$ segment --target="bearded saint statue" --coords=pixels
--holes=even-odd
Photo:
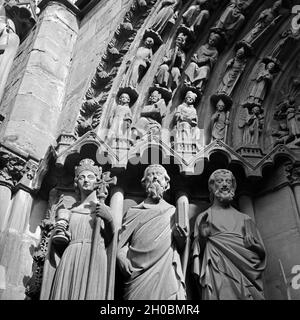
[[[240,212],[231,206],[231,203],[235,194],[236,185],[236,181],[231,171],[222,169],[218,169],[209,178],[209,189],[213,198],[213,202],[212,206],[198,216],[195,223],[194,234],[194,239],[192,249],[192,271],[195,277],[201,298],[204,300],[264,300],[262,281],[262,273],[266,266],[266,255],[263,243],[259,233],[252,219],[247,215]]]
[[[186,296],[185,285],[179,251],[183,244],[179,242],[183,239],[184,231],[175,222],[175,207],[163,200],[163,194],[169,187],[169,183],[170,179],[164,167],[160,165],[151,165],[146,168],[142,182],[147,194],[147,198],[140,204],[132,207],[128,210],[124,218],[118,247],[117,260],[119,267],[125,278],[124,300],[185,300]]]

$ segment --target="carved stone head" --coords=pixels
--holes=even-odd
[[[218,111],[220,112],[225,110],[225,104],[223,100],[222,99],[218,100],[218,101],[216,105],[216,107],[217,111]]]
[[[217,33],[214,32],[210,33],[208,41],[208,44],[212,47],[216,47],[219,43],[221,39],[221,36]]]
[[[149,48],[153,47],[154,43],[154,42],[153,38],[149,37],[146,37],[146,39],[144,41],[145,46],[148,48]]]
[[[84,159],[80,161],[79,166],[75,167],[75,173],[74,186],[76,191],[80,193],[81,197],[83,196],[87,196],[95,190],[96,184],[100,179],[100,178],[102,171],[101,167],[96,166],[93,160],[89,159]]]
[[[197,96],[194,92],[190,91],[189,90],[186,94],[185,98],[185,102],[189,105],[193,105],[197,97]]]
[[[166,169],[162,166],[158,164],[153,164],[155,165],[149,165],[145,170],[143,178],[141,182],[145,189],[147,194],[148,198],[150,198],[156,202],[163,198],[163,195],[165,191],[169,189],[169,184],[170,178],[167,173]]]
[[[176,38],[175,42],[178,47],[183,48],[184,48],[185,44],[186,46],[187,35],[185,35],[185,34],[181,32],[181,34],[180,32]]]
[[[232,201],[235,194],[236,186],[236,181],[231,171],[223,169],[219,169],[215,171],[211,174],[211,175],[208,182],[209,190],[213,198],[213,199],[217,199],[220,203],[225,205],[230,203]]]
[[[149,97],[148,102],[151,104],[157,103],[162,97],[161,92],[160,94],[158,90],[154,90]]]
[[[118,100],[120,105],[129,105],[130,101],[130,97],[129,94],[125,93],[122,93],[119,98],[119,100]]]
[[[236,53],[237,58],[241,58],[245,55],[245,51],[243,47],[242,47],[238,49]]]

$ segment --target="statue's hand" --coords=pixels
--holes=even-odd
[[[201,223],[199,227],[199,230],[200,234],[203,238],[207,238],[211,235],[211,231],[210,226],[208,222],[204,222],[206,223]]]
[[[112,219],[111,212],[109,207],[102,203],[97,203],[96,208],[96,216],[101,218],[107,221],[113,220]]]
[[[208,238],[211,234],[211,229],[209,221],[207,221],[208,217],[208,216],[207,212],[204,217],[202,219],[199,226],[199,232],[201,237],[204,238]]]
[[[177,238],[181,238],[186,239],[188,237],[188,233],[187,228],[183,228],[183,227],[177,224],[176,225],[176,226],[173,232],[174,232],[174,236]]]
[[[130,260],[125,257],[121,256],[118,256],[118,260],[117,258],[118,264],[122,273],[125,277],[130,277],[133,271],[133,268],[131,264]]]

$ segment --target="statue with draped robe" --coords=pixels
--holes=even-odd
[[[41,294],[41,300],[98,300],[113,299],[114,279],[114,272],[115,260],[113,259],[115,250],[114,245],[114,225],[110,208],[103,203],[100,203],[96,195],[95,187],[101,178],[101,168],[95,165],[93,160],[89,159],[83,159],[75,169],[75,175],[74,184],[76,189],[80,196],[80,201],[74,204],[71,209],[66,209],[63,205],[58,207],[56,215],[56,221],[53,233],[49,242],[48,255],[45,261]],[[96,218],[100,220],[100,230],[97,236],[94,233]],[[91,259],[92,249],[95,249],[94,260],[93,266],[91,266]]]
[[[262,279],[262,274],[266,266],[266,252],[260,235],[252,219],[247,215],[234,208],[231,204],[235,193],[236,185],[236,181],[231,171],[220,169],[212,173],[209,179],[209,189],[213,198],[213,205],[200,214],[196,219],[194,231],[194,239],[192,249],[192,271],[195,277],[201,298],[204,300],[263,300],[264,298]]]
[[[125,279],[124,300],[185,300],[186,296],[185,285],[179,251],[183,246],[181,239],[186,239],[187,234],[175,224],[175,207],[163,200],[163,194],[169,187],[169,183],[170,179],[165,169],[159,164],[147,166],[142,181],[148,197],[141,203],[130,208],[124,216],[122,228],[119,239],[117,258],[120,269],[123,274]],[[175,236],[180,234],[183,236]]]

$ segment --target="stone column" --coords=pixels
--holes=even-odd
[[[0,182],[0,227],[0,232],[1,232],[5,229],[8,217],[9,209],[11,201],[11,187],[1,181]]]
[[[110,205],[112,212],[115,224],[116,224],[116,231],[120,230],[122,225],[123,214],[124,196],[124,191],[121,187],[117,186],[113,188],[111,194]]]
[[[20,189],[19,189],[12,199],[12,203],[7,228],[9,232],[15,232],[22,233],[26,230],[25,229],[29,222],[30,215],[33,201],[33,198],[31,194],[27,191]]]
[[[177,192],[176,196],[177,200],[176,199],[177,216],[176,221],[181,227],[186,229],[189,235],[190,231],[189,222],[189,201],[188,196],[186,192],[181,190]],[[189,251],[189,246],[190,248],[189,241],[189,237],[188,235],[186,246],[185,244],[185,249],[181,256],[182,257],[181,261],[182,263],[183,273],[185,277],[187,267]]]
[[[286,167],[287,174],[288,173],[287,177],[291,185],[295,199],[296,204],[299,218],[300,216],[300,166],[296,166],[291,164]]]
[[[64,97],[69,77],[69,71],[71,66],[74,47],[77,38],[78,28],[78,21],[76,15],[67,5],[69,1],[43,1],[44,5],[34,30],[32,30],[20,46],[18,54],[13,64],[1,105],[2,113],[6,115],[6,125],[1,133],[3,140],[9,142],[10,147],[18,150],[22,150],[37,159],[43,158],[49,146],[56,143],[57,131],[57,125],[64,102]]]

